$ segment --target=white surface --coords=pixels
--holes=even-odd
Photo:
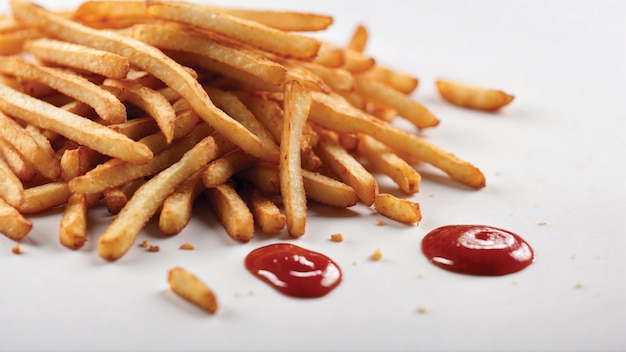
[[[367,51],[381,62],[419,76],[420,86],[414,96],[442,119],[440,126],[424,132],[425,137],[480,167],[487,177],[487,187],[477,192],[447,181],[435,169],[424,169],[424,179],[418,196],[424,218],[419,226],[409,227],[388,222],[386,227],[375,226],[381,217],[362,207],[346,212],[312,206],[306,235],[294,243],[330,255],[344,270],[344,282],[323,299],[301,300],[286,297],[249,275],[242,261],[251,249],[276,241],[287,241],[286,234],[273,239],[261,235],[246,245],[231,241],[207,210],[199,210],[189,227],[177,237],[160,239],[154,224],[139,236],[161,247],[160,253],[147,253],[136,247],[116,263],[101,261],[95,249],[96,237],[110,219],[103,211],[93,214],[90,242],[78,252],[68,251],[57,242],[58,214],[36,217],[33,231],[21,244],[24,255],[11,254],[12,240],[0,236],[0,349],[15,350],[298,350],[445,350],[604,351],[625,349],[625,172],[626,66],[625,3],[620,1],[315,1],[269,1],[267,7],[282,9],[306,9],[336,16],[336,22],[324,37],[344,44],[359,21],[367,25],[372,35]],[[537,261],[522,272],[502,277],[476,277],[453,274],[429,264],[420,251],[420,241],[427,232],[441,225],[476,222],[506,228],[521,235],[536,249]],[[435,94],[434,79],[448,77],[503,89],[516,95],[514,103],[497,114],[476,113],[447,105]],[[175,297],[167,287],[166,272],[177,264],[188,268],[216,291],[221,309],[211,317]],[[384,256],[381,262],[372,262],[367,257],[378,247]],[[197,246],[195,251],[179,251],[177,246],[187,241]],[[343,233],[344,243],[329,242],[330,233]],[[428,311],[423,314],[416,312],[420,306]],[[57,1],[72,6],[75,1]]]

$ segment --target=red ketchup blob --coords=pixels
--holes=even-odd
[[[503,229],[481,225],[450,225],[435,229],[426,235],[422,241],[422,252],[432,263],[444,269],[454,272],[465,274],[487,276],[500,276],[520,271],[529,265],[534,261],[534,252],[528,243],[518,235]]]
[[[278,243],[258,248],[250,252],[245,259],[245,266],[252,274],[264,281],[285,295],[302,298],[312,298],[324,296],[336,287],[341,282],[342,274],[338,265],[332,260],[323,254],[312,251],[292,244]]]

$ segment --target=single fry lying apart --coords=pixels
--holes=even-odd
[[[32,222],[24,217],[19,211],[10,205],[2,198],[0,198],[0,233],[1,233],[14,240],[20,240],[28,234],[32,228]]]
[[[194,275],[185,269],[178,267],[170,270],[168,276],[168,282],[171,290],[181,297],[204,310],[212,314],[216,312],[218,308],[217,298],[211,289],[202,282]]]
[[[408,200],[398,198],[390,194],[384,193],[379,193],[376,197],[374,204],[374,208],[378,213],[396,221],[408,224],[417,224],[422,218],[420,208],[418,203]]]
[[[436,83],[437,88],[441,96],[447,101],[455,105],[472,109],[488,111],[495,111],[507,105],[513,101],[514,96],[506,93],[501,90],[487,88],[470,85],[459,82],[449,80],[439,79]]]

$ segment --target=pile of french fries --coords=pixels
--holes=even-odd
[[[478,190],[486,184],[480,169],[420,137],[416,131],[435,126],[440,122],[426,107],[409,97],[419,84],[416,78],[383,65],[364,53],[368,32],[360,25],[344,47],[316,39],[301,32],[322,31],[332,24],[333,17],[307,13],[236,9],[169,1],[89,1],[70,12],[54,12],[23,0],[10,0],[12,15],[0,18],[0,181],[0,232],[19,242],[34,226],[27,216],[56,208],[63,209],[59,232],[60,242],[70,249],[80,249],[87,239],[87,211],[101,203],[116,217],[98,239],[98,255],[110,261],[121,257],[132,247],[139,232],[156,213],[162,234],[169,236],[179,233],[189,223],[196,198],[203,196],[231,238],[241,242],[250,241],[256,229],[272,235],[285,229],[291,237],[304,235],[309,200],[342,209],[360,203],[393,220],[413,225],[421,220],[420,206],[408,196],[418,192],[421,177],[415,167],[418,162],[430,163],[461,183]],[[407,196],[403,198],[379,191],[375,172],[389,176]],[[404,118],[415,126],[415,131],[400,129],[389,122],[396,118]]]

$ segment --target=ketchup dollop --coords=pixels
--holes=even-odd
[[[482,225],[449,225],[434,229],[422,239],[422,252],[432,263],[444,269],[454,272],[473,275],[492,276],[504,275],[520,271],[532,263],[535,257],[532,249],[526,241],[514,233],[503,229]]]
[[[250,252],[245,259],[245,266],[251,273],[284,294],[290,296],[302,298],[312,298],[324,296],[341,283],[342,274],[338,265],[326,255],[291,244],[277,243],[258,248]]]

